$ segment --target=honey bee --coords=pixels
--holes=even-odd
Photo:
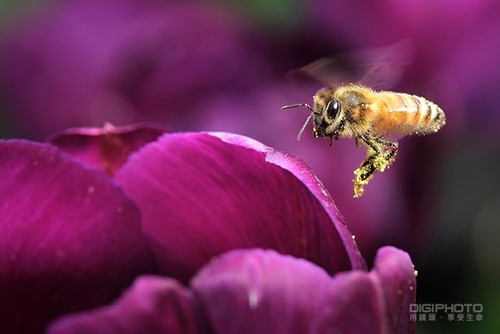
[[[354,172],[354,198],[362,196],[365,186],[373,178],[375,171],[384,171],[392,164],[398,151],[398,143],[387,139],[391,135],[399,137],[412,134],[426,134],[436,132],[445,125],[445,115],[442,109],[434,103],[422,97],[408,94],[388,91],[375,91],[370,88],[360,85],[351,84],[341,86],[337,88],[322,88],[313,97],[313,106],[306,103],[287,105],[281,108],[286,109],[305,106],[311,112],[297,136],[298,141],[310,120],[313,119],[313,131],[314,137],[329,137],[331,144],[340,137],[347,138],[354,138],[358,148],[361,143],[367,148],[366,158]]]

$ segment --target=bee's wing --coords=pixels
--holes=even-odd
[[[378,47],[347,52],[330,57],[322,58],[299,69],[300,72],[329,86],[334,87],[350,83],[354,83],[372,87],[378,90],[392,88],[401,80],[405,68],[413,61],[414,51],[413,43],[407,39],[385,47]]]

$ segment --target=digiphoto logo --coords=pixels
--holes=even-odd
[[[459,304],[461,303],[453,304],[430,303],[426,304],[410,304],[410,321],[434,321],[438,320],[457,321],[481,321],[483,318],[483,304]]]

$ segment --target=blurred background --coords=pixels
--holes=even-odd
[[[481,317],[448,320],[442,313],[435,318],[417,319],[418,333],[440,333],[444,331],[485,333],[500,332],[500,135],[500,106],[498,102],[500,87],[500,3],[496,0],[437,0],[433,1],[357,0],[253,0],[172,1],[162,0],[69,0],[63,1],[1,0],[0,8],[0,137],[42,140],[51,133],[70,127],[101,126],[106,122],[122,125],[143,121],[166,123],[173,131],[228,131],[250,136],[268,145],[298,155],[310,165],[333,196],[369,265],[378,247],[392,244],[409,252],[418,270],[418,303],[465,304],[483,304]],[[308,114],[306,109],[279,110],[285,104],[312,103],[312,97],[323,84],[306,78],[297,70],[321,57],[335,57],[336,67],[328,69],[345,83],[354,82],[367,67],[375,74],[374,88],[384,88],[423,96],[441,106],[447,117],[447,124],[439,133],[421,137],[406,137],[400,140],[398,157],[390,170],[376,175],[361,199],[352,199],[352,174],[366,154],[363,149],[357,150],[353,140],[340,140],[329,147],[328,140],[313,139],[311,126],[297,143],[296,136]],[[384,81],[389,87],[376,87]]]

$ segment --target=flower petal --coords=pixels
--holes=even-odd
[[[409,305],[404,303],[395,303],[387,302],[389,287],[408,285],[407,278],[413,275],[413,268],[406,253],[391,247],[384,247],[379,252],[376,266],[370,274],[359,270],[336,274],[333,278],[320,268],[307,261],[260,249],[244,250],[234,250],[215,259],[202,270],[191,282],[192,287],[203,305],[208,321],[216,333],[334,333],[414,333],[416,328],[409,323]],[[400,299],[414,300],[415,290],[407,287],[402,293],[396,292]],[[379,273],[393,271],[394,264],[399,264],[398,272],[403,275],[384,275]],[[389,293],[389,299],[394,294]]]
[[[295,158],[267,147],[243,136],[216,134],[193,133],[189,134],[167,134],[135,154],[115,175],[115,179],[140,208],[143,220],[143,228],[157,258],[157,262],[164,273],[185,282],[212,257],[236,248],[271,248],[283,253],[306,259],[318,264],[330,273],[357,268],[364,268],[364,263],[351,236],[344,225],[332,200],[307,166]]]
[[[206,266],[192,281],[192,287],[199,297],[203,305],[208,319],[215,333],[221,334],[228,333],[307,333],[311,322],[324,305],[331,278],[324,270],[307,261],[279,254],[273,251],[254,250],[236,250],[223,255]]]
[[[52,334],[65,333],[177,333],[201,333],[205,332],[202,328],[202,319],[190,292],[174,280],[151,276],[144,276],[137,279],[133,286],[117,301],[112,305],[84,313],[67,316],[56,321],[50,326],[48,333]]]
[[[414,267],[409,255],[405,252],[390,246],[379,249],[375,261],[374,268],[370,274],[374,279],[378,280],[383,292],[385,302],[389,328],[391,333],[414,333],[416,329],[416,322],[410,319],[410,304],[416,303],[416,281]]]
[[[327,293],[327,300],[315,325],[312,333],[329,333],[336,331],[343,333],[415,333],[415,321],[410,321],[410,303],[415,303],[416,291],[416,284],[412,262],[407,253],[393,247],[382,247],[377,253],[374,267],[370,273],[358,271],[337,274],[332,281],[331,289]]]
[[[264,145],[250,138],[227,133],[212,133],[212,135],[219,137],[224,141],[231,144],[238,145],[262,152],[266,153],[266,161],[274,164],[290,172],[302,182],[314,195],[318,199],[333,222],[337,231],[345,246],[353,269],[366,269],[366,265],[359,252],[357,245],[353,240],[353,236],[343,221],[342,215],[336,206],[327,190],[315,174],[307,165],[305,162],[294,155],[278,151]]]
[[[141,236],[139,226],[139,213],[135,205],[101,172],[88,170],[67,156],[59,153],[53,146],[22,141],[0,141],[0,287],[0,332],[25,332],[40,331],[47,321],[65,312],[79,310],[107,303],[111,300],[139,274],[152,271],[152,262]]]
[[[61,150],[81,160],[84,164],[101,169],[112,176],[126,161],[129,155],[138,150],[147,143],[155,140],[160,136],[167,131],[166,127],[156,124],[147,123],[134,125],[117,127],[107,123],[103,128],[76,128],[63,131],[51,136],[48,140],[51,144],[58,146]]]
[[[325,292],[325,296],[324,306],[320,311],[316,320],[311,326],[312,327],[310,333],[330,333],[334,332],[343,333],[387,333],[387,321],[381,289],[365,272],[356,271],[347,273],[339,273],[333,279],[329,290]]]

